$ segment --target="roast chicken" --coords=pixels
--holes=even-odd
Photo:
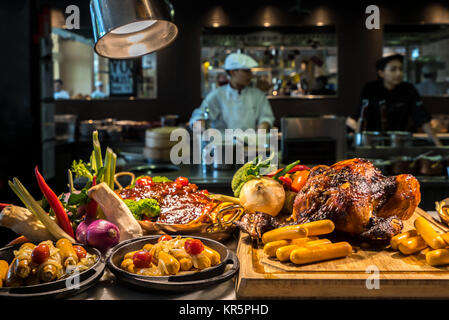
[[[307,182],[296,196],[291,217],[287,220],[287,224],[297,224],[326,219],[333,220],[336,230],[368,240],[388,240],[393,236],[401,232],[403,226],[402,221],[411,217],[420,201],[420,188],[419,183],[415,177],[409,174],[387,177],[368,160],[357,158],[338,162],[331,166],[317,166],[311,169]],[[264,221],[263,229],[267,230],[267,220],[273,228],[283,225],[273,219],[253,219],[253,221]],[[250,230],[257,235],[257,226],[252,225]],[[252,220],[247,217],[247,222]],[[246,226],[247,231],[250,226]]]

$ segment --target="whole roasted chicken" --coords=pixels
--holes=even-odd
[[[307,182],[302,189],[298,192],[294,201],[292,214],[287,223],[293,223],[297,224],[326,219],[332,220],[335,224],[336,230],[340,231],[369,240],[387,240],[402,231],[402,221],[411,217],[420,201],[420,184],[414,176],[406,174],[388,177],[383,175],[372,163],[364,159],[357,158],[348,160],[341,161],[331,166],[317,166],[311,169]],[[256,230],[257,226],[249,226],[250,221],[263,221],[263,229],[267,230],[269,226],[278,227],[284,224],[271,217],[264,219],[255,219],[248,216],[246,230]]]

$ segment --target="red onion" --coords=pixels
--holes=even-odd
[[[99,250],[103,253],[106,253],[106,251],[114,246],[119,243],[120,236],[120,232],[118,227],[114,224],[108,221],[102,219],[98,219],[93,221],[87,226],[86,235],[87,244]]]
[[[88,226],[95,220],[83,220],[78,226],[76,230],[76,240],[81,243],[83,244],[87,244],[87,230]]]

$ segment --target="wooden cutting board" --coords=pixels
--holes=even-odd
[[[248,235],[241,233],[237,250],[237,255],[240,261],[240,269],[238,278],[236,282],[236,293],[238,299],[265,298],[273,299],[282,298],[449,298],[449,266],[439,267],[432,267],[426,264],[424,254],[420,253],[410,256],[405,256],[400,253],[389,248],[383,249],[364,249],[354,246],[354,251],[352,255],[345,258],[300,266],[289,263],[283,263],[268,257],[263,252],[262,247],[251,241]],[[414,228],[413,223],[417,216],[422,216],[429,220],[438,232],[447,232],[448,229],[436,221],[426,212],[418,208],[410,219],[404,222],[404,231]]]

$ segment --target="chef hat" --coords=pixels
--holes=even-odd
[[[224,69],[227,70],[246,69],[250,69],[254,68],[258,66],[258,64],[254,59],[247,55],[239,53],[232,53],[226,57],[224,65]]]

